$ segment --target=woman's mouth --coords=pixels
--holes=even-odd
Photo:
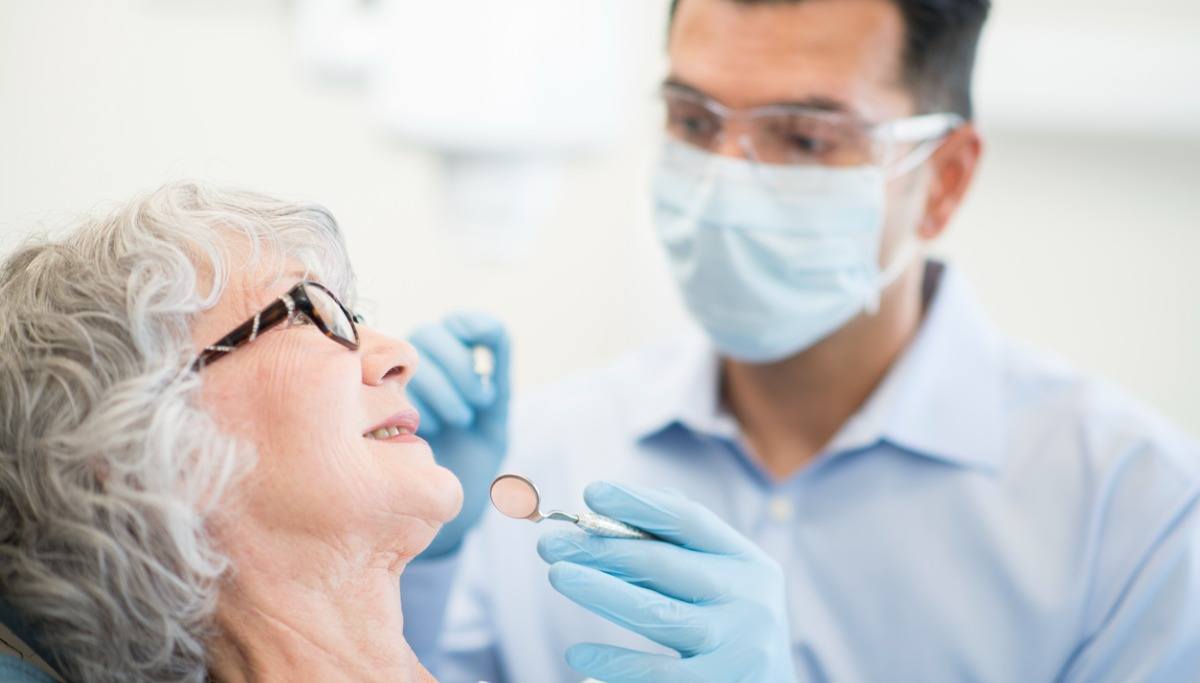
[[[409,409],[398,413],[388,418],[388,419],[363,433],[363,437],[372,440],[395,442],[412,442],[421,440],[416,434],[420,422],[419,414],[414,410]]]

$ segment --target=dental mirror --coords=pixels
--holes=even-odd
[[[584,512],[577,515],[555,510],[544,513],[540,510],[540,494],[533,482],[524,476],[513,474],[502,474],[495,479],[490,488],[491,501],[498,511],[511,518],[539,522],[545,519],[550,519],[569,522],[592,535],[615,538],[646,539],[654,539],[653,535],[617,520],[590,512]]]
[[[491,485],[490,496],[494,506],[504,515],[516,519],[529,519],[533,521],[540,521],[541,517],[539,509],[540,501],[540,495],[535,485],[529,480],[518,475],[506,474],[496,478]]]

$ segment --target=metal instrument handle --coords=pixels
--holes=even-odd
[[[603,537],[651,540],[657,538],[652,535],[637,528],[614,519],[604,516],[589,512],[581,512],[578,516],[577,526],[590,534]]]

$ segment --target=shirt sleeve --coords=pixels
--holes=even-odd
[[[1193,497],[1156,541],[1137,567],[1100,626],[1077,650],[1059,680],[1069,683],[1114,683],[1128,681],[1163,683],[1200,679],[1200,508]]]
[[[495,637],[488,606],[486,579],[487,575],[479,532],[471,531],[460,551],[444,557],[414,560],[404,571],[401,581],[402,604],[405,620],[405,638],[421,663],[443,683],[505,683],[495,646]]]
[[[437,659],[439,638],[442,631],[448,598],[460,564],[461,551],[443,557],[413,560],[405,569],[401,578],[401,592],[405,638],[419,660],[428,667]]]
[[[483,528],[478,528],[469,533],[460,552],[460,566],[448,598],[444,622],[435,658],[429,661],[434,665],[430,669],[442,683],[476,683],[480,681],[491,683],[506,683],[497,645],[498,638],[492,612],[489,581],[492,575],[488,567],[487,538]]]
[[[0,654],[0,683],[55,683],[56,679],[28,662],[16,656]]]

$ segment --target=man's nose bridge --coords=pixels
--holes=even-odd
[[[753,153],[752,149],[754,134],[752,121],[742,120],[736,117],[725,117],[722,122],[722,128],[716,140],[712,152],[718,155],[736,159],[751,160]]]

